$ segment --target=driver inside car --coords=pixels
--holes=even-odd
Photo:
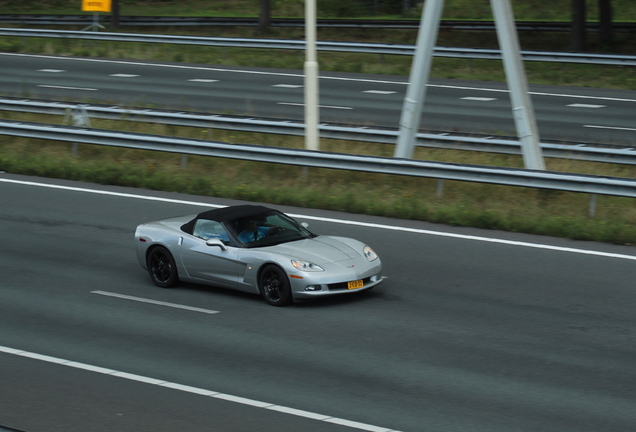
[[[253,220],[249,220],[245,222],[245,227],[243,231],[238,235],[239,240],[243,243],[247,243],[255,241],[267,236],[269,234],[271,227],[263,226],[258,226]]]

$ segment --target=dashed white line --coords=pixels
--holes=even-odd
[[[76,58],[42,55],[14,53],[0,53],[0,56],[11,56],[41,58],[47,58],[59,60],[92,62],[131,65],[150,67],[160,67],[178,69],[198,70],[224,72],[276,76],[305,78],[303,74],[246,70],[193,66],[152,63],[146,63],[116,60],[109,60],[85,58]],[[636,102],[636,99],[583,95],[564,94],[540,92],[528,92],[533,95],[587,99],[598,100],[628,102]],[[389,84],[408,85],[408,81],[381,80],[326,76],[320,76],[319,79],[329,80],[348,81]],[[427,87],[434,87],[441,88],[510,93],[509,89],[500,89],[447,85],[427,84]]]
[[[498,100],[496,99],[498,98],[480,97],[463,97],[459,99],[465,100],[476,101],[481,101],[485,102]]]
[[[331,106],[320,105],[319,108],[331,109],[352,110],[355,108],[351,107]],[[305,107],[305,103],[296,103],[278,102],[279,105],[301,106]]]
[[[210,79],[190,79],[188,81],[193,82],[197,82],[208,83],[217,82],[220,80]]]
[[[575,104],[571,104],[565,105],[569,107],[580,108],[587,108],[594,109],[603,108],[607,106],[605,105],[585,104],[581,104],[573,103]]]
[[[386,95],[398,93],[395,91],[391,91],[373,90],[365,90],[364,93],[377,94]]]
[[[58,73],[65,72],[65,70],[53,69],[40,69],[39,72],[54,73]]]
[[[289,88],[300,88],[304,86],[302,85],[284,84],[275,84],[277,85],[272,85],[272,87]]]
[[[90,88],[70,87],[66,86],[46,85],[38,85],[38,87],[49,88],[53,88],[69,90],[75,90],[92,91],[96,91],[99,90],[94,88]]]
[[[189,386],[144,376],[73,361],[3,346],[0,346],[0,352],[13,355],[93,372],[157,386],[223,400],[235,403],[278,412],[299,417],[336,424],[356,429],[372,432],[399,432],[392,429],[353,421],[279,405],[218,392]]]
[[[590,128],[606,129],[615,130],[635,131],[636,131],[636,128],[618,127],[605,126],[595,125],[583,125],[583,127]]]
[[[565,105],[574,108],[604,108],[608,105],[601,105],[583,104],[568,104],[570,105]]]
[[[200,308],[182,305],[160,301],[136,297],[132,296],[109,292],[99,291],[91,291],[91,293],[101,295],[125,299],[135,301],[176,308],[181,309],[210,314],[215,314],[220,313],[219,311],[211,310]]]
[[[549,245],[477,236],[421,229],[362,222],[329,218],[312,216],[301,214],[288,214],[293,217],[340,224],[366,227],[428,235],[501,244],[572,253],[636,261],[636,255],[630,255]],[[40,183],[28,181],[0,178],[0,182],[26,185],[56,189],[130,198],[195,206],[209,208],[220,208],[226,206],[207,203],[141,195],[68,186]]]
[[[114,77],[131,78],[135,77],[139,77],[139,75],[131,74],[111,74],[108,76]]]

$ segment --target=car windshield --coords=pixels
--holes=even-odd
[[[234,231],[235,235],[242,245],[247,248],[270,246],[293,241],[316,237],[309,230],[293,219],[281,213],[275,213],[271,214],[266,214],[253,217],[237,219],[228,223],[228,228]]]

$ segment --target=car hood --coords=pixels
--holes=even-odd
[[[270,250],[289,256],[289,257],[308,261],[318,265],[333,262],[348,260],[357,258],[361,256],[364,245],[357,241],[350,239],[340,239],[335,237],[325,236],[319,236],[319,237],[286,243],[274,246]],[[359,245],[359,252],[353,246]],[[343,240],[347,240],[346,244]]]

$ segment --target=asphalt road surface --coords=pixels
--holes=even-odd
[[[36,432],[243,431],[250,432],[463,431],[622,432],[636,430],[636,329],[634,285],[636,254],[634,248],[322,211],[276,206],[305,222],[318,234],[347,235],[369,243],[381,256],[388,279],[373,291],[279,308],[269,306],[258,296],[190,284],[167,290],[156,288],[134,258],[133,235],[137,223],[201,211],[207,206],[233,204],[227,200],[0,174],[0,425]]]
[[[92,101],[133,106],[143,106],[302,120],[304,116],[304,92],[302,71],[134,61],[124,61],[0,53],[0,93],[11,96],[83,102]],[[530,89],[541,139],[576,140],[610,144],[633,145],[636,140],[636,91],[532,85]],[[420,128],[430,130],[464,132],[516,134],[508,91],[505,83],[450,80],[432,80],[428,88]],[[408,81],[408,77],[335,73],[320,73],[320,121],[358,125],[398,127]]]

